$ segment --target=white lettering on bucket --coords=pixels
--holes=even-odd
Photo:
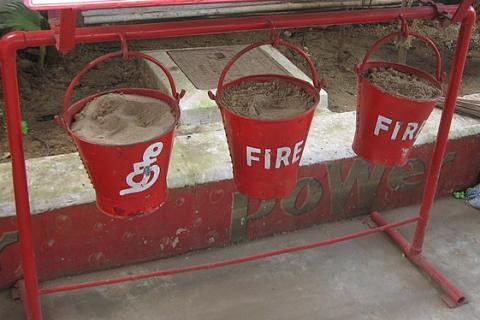
[[[374,133],[377,137],[379,135],[380,131],[381,130],[388,131],[389,129],[390,128],[386,125],[384,124],[388,124],[388,125],[392,123],[392,120],[381,115],[379,115],[377,119],[376,127],[375,128]]]
[[[396,124],[393,132],[391,136],[391,140],[395,140],[397,138],[398,134],[399,131],[402,124],[402,122],[396,122]]]
[[[420,127],[417,122],[409,122],[407,123],[399,121],[395,121],[389,118],[379,115],[377,119],[376,125],[374,131],[374,135],[379,136],[383,130],[390,135],[390,140],[397,140],[401,138],[402,141],[415,139],[418,135],[425,124],[425,120]],[[403,135],[398,133],[403,132]],[[392,122],[394,124],[392,127]]]
[[[426,124],[426,120],[425,122],[424,120],[420,127],[417,131],[417,133],[415,135],[415,139],[416,139],[425,125]]]
[[[293,159],[292,163],[294,163],[300,160],[300,158],[302,150],[302,146],[304,142],[304,140],[302,140],[295,144],[294,150]]]
[[[276,160],[275,168],[279,169],[283,161],[285,167],[289,165],[289,162],[288,157],[289,157],[291,153],[291,149],[288,147],[281,147],[277,149],[277,153]]]
[[[143,155],[143,161],[139,162],[133,164],[133,172],[127,175],[126,179],[126,183],[130,188],[121,190],[120,193],[121,196],[133,193],[141,192],[151,187],[157,180],[159,176],[160,172],[160,166],[151,164],[155,163],[163,148],[163,142],[159,142],[151,145],[146,149]],[[138,182],[134,181],[134,178],[141,175],[143,175],[142,179]]]
[[[248,146],[246,147],[247,157],[246,155],[247,160],[247,164],[248,166],[252,166],[252,161],[258,161],[261,159],[253,156],[253,153],[260,153],[261,151],[261,149]]]
[[[299,161],[301,156],[304,140],[301,140],[291,147],[279,147],[275,150],[268,148],[264,149],[248,146],[246,146],[246,160],[247,166],[252,167],[255,162],[263,163],[263,168],[269,171],[272,167],[272,154],[275,158],[274,163],[274,168],[278,169],[282,167],[286,167]]]
[[[271,149],[267,149],[265,150],[265,154],[264,165],[265,169],[270,169],[271,165]]]
[[[415,133],[418,128],[418,123],[416,123],[410,122],[412,123],[408,123],[407,127],[403,135],[402,140],[410,140],[414,139]]]

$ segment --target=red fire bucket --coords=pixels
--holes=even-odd
[[[154,58],[139,52],[128,52],[128,56],[134,56],[148,60],[160,67],[166,75],[171,87],[172,97],[158,90],[135,88],[123,88],[99,93],[82,99],[71,105],[71,99],[73,90],[83,75],[89,70],[98,64],[114,57],[125,55],[124,51],[117,51],[100,57],[92,61],[77,74],[68,87],[64,100],[63,124],[76,145],[96,192],[97,207],[107,215],[117,218],[124,218],[152,213],[162,205],[167,199],[167,189],[166,178],[173,141],[175,128],[180,116],[179,101],[184,92],[177,93],[173,79],[167,68]],[[81,111],[89,102],[98,97],[109,93],[119,93],[137,95],[157,99],[167,104],[175,114],[175,122],[167,132],[149,141],[124,145],[105,145],[87,141],[74,133],[71,129],[74,115]]]
[[[436,71],[436,77],[416,68],[406,65],[382,61],[368,61],[371,55],[383,44],[396,38],[400,38],[404,33],[398,32],[389,35],[377,41],[367,52],[362,63],[355,67],[358,79],[358,85],[356,129],[353,145],[353,149],[357,155],[374,164],[390,166],[401,166],[406,163],[411,149],[416,139],[441,95],[430,99],[413,99],[395,96],[382,90],[367,79],[366,75],[372,68],[390,68],[403,73],[414,75],[426,81],[441,91],[441,83],[442,79],[440,54],[436,46],[428,37],[415,33],[409,34],[423,41],[434,50],[437,64]]]
[[[277,39],[275,40],[258,42],[251,45],[238,52],[228,63],[223,70],[219,79],[216,96],[209,92],[210,97],[215,100],[221,111],[232,161],[235,184],[240,192],[251,197],[259,199],[281,198],[285,197],[293,191],[297,181],[297,172],[315,109],[319,102],[320,83],[313,63],[306,53],[291,43]],[[276,120],[267,120],[253,119],[236,114],[224,106],[220,101],[224,89],[237,86],[246,81],[268,82],[276,79],[285,81],[302,88],[312,97],[314,101],[308,110],[291,118]],[[247,52],[257,47],[268,44],[277,45],[283,45],[297,52],[307,61],[311,71],[314,85],[290,76],[269,74],[263,75],[246,76],[224,84],[225,77],[235,62]]]

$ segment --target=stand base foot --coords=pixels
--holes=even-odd
[[[410,244],[396,229],[386,229],[385,232],[403,252],[406,257],[424,273],[439,286],[443,293],[442,300],[451,308],[455,308],[468,302],[464,295],[439,271],[421,254],[412,254],[410,248]],[[382,226],[388,223],[378,212],[374,212],[369,216],[377,226]]]
[[[21,279],[16,282],[15,286],[16,292],[15,294],[19,296],[15,296],[13,297],[17,299],[19,298],[22,302],[24,306],[26,313],[26,319],[29,320],[42,320],[41,308],[40,304],[34,304],[31,308],[28,304],[27,293],[24,279]]]

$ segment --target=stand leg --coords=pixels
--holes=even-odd
[[[463,294],[439,271],[421,254],[411,255],[410,244],[399,232],[394,229],[386,229],[384,232],[398,245],[408,259],[434,281],[440,287],[444,294],[441,299],[451,308],[467,303],[467,301]],[[378,212],[374,212],[370,216],[373,222],[379,227],[388,224]]]
[[[432,205],[435,197],[441,168],[448,141],[448,134],[455,109],[457,96],[466,60],[472,29],[476,19],[476,15],[474,9],[470,8],[463,19],[458,39],[457,45],[451,70],[450,80],[437,137],[429,172],[427,176],[419,217],[415,231],[414,237],[411,245],[399,232],[393,229],[388,229],[384,231],[401,249],[409,260],[431,278],[434,282],[438,284],[444,293],[443,299],[446,304],[451,307],[455,307],[468,302],[463,294],[439,271],[421,254],[428,222]],[[387,223],[378,212],[371,213],[371,218],[379,227]]]
[[[411,248],[411,254],[413,255],[421,253],[431,208],[435,197],[442,164],[448,141],[448,135],[456,105],[457,96],[463,73],[473,26],[476,19],[476,15],[474,9],[470,7],[465,16],[462,22],[452,65],[449,84],[441,119],[436,142],[429,171],[427,175],[420,213],[420,217],[415,232]]]
[[[31,218],[28,191],[27,178],[23,146],[21,126],[21,116],[19,100],[19,96],[16,61],[16,49],[10,45],[9,40],[13,42],[18,34],[12,34],[12,40],[9,36],[5,36],[0,43],[2,82],[4,94],[5,110],[8,133],[8,138],[12,161],[12,173],[13,179],[18,228],[20,240],[21,253],[23,272],[25,292],[24,293],[24,302],[26,310],[27,319],[36,320],[42,320],[41,312],[38,281],[36,268],[35,253],[33,244]]]

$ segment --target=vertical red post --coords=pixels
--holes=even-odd
[[[57,45],[57,49],[61,52],[65,54],[69,52],[70,50],[74,48],[75,44],[75,35],[77,19],[77,11],[70,9],[63,9],[60,14],[59,39]]]
[[[25,291],[24,301],[27,319],[36,320],[42,320],[39,293],[39,289],[32,233],[32,229],[26,170],[23,146],[21,126],[21,114],[20,109],[16,59],[17,48],[16,43],[24,41],[24,32],[17,32],[4,36],[0,42],[0,54],[2,81],[4,95],[6,122],[7,123],[9,147],[11,152],[12,170],[17,218],[17,224],[19,233]]]
[[[450,74],[450,79],[448,89],[437,135],[437,138],[428,174],[427,174],[420,212],[420,217],[415,232],[410,252],[411,256],[421,253],[431,209],[435,196],[443,160],[447,145],[448,139],[448,135],[456,105],[456,102],[463,73],[473,26],[476,19],[476,14],[474,9],[470,7],[462,21],[456,48]]]

